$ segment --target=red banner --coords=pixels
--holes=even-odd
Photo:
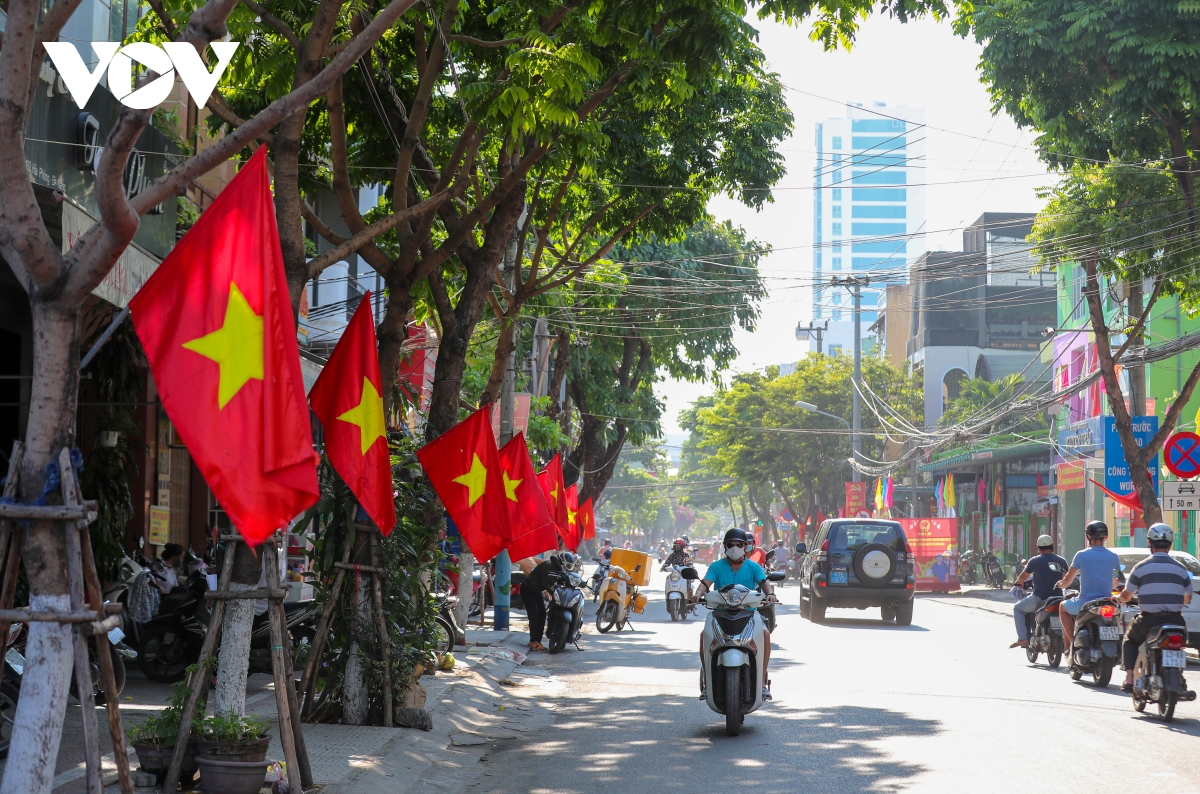
[[[958,518],[926,518],[908,519],[897,519],[904,529],[915,559],[916,590],[943,592],[958,590],[959,552],[957,547],[958,535]]]
[[[867,484],[863,482],[845,482],[846,498],[845,517],[869,517],[866,505],[866,488]]]

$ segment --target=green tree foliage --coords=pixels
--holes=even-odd
[[[637,528],[649,532],[654,529],[661,511],[673,509],[669,493],[670,482],[667,456],[660,442],[652,441],[642,446],[627,446],[621,451],[619,460],[604,495],[598,516],[612,522],[614,530],[622,531]]]
[[[983,81],[989,86],[995,110],[1005,110],[1022,126],[1036,129],[1041,154],[1051,165],[1067,166],[1079,160],[1097,162],[1168,163],[1190,211],[1194,211],[1194,179],[1200,165],[1200,15],[1188,10],[1188,4],[1129,0],[989,0],[963,6],[956,24],[960,33],[972,35],[984,46],[980,67]]]
[[[796,407],[796,401],[805,401],[829,413],[850,419],[853,365],[847,356],[809,355],[798,363],[795,373],[780,377],[777,368],[736,376],[731,384],[695,409],[690,428],[698,448],[708,453],[703,461],[707,469],[735,479],[746,491],[748,502],[760,520],[770,525],[769,504],[777,495],[796,517],[832,509],[850,475],[851,437],[840,422]],[[863,359],[863,379],[880,401],[917,425],[922,422],[922,392],[920,380],[874,356]],[[885,440],[878,420],[870,410],[863,410],[863,456],[869,459],[881,459]]]
[[[978,378],[967,379],[962,382],[959,396],[949,403],[938,422],[939,426],[948,427],[975,419],[1020,397],[1028,389],[1021,375],[1012,374],[995,381]],[[987,427],[982,432],[989,435],[1004,433],[1045,433],[1049,428],[1044,416],[1040,414],[1034,417],[1018,417],[1000,421]]]

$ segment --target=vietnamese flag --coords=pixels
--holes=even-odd
[[[582,532],[582,540],[589,540],[595,537],[595,522],[592,503],[592,499],[590,497],[579,505],[579,514],[578,518]]]
[[[323,426],[327,458],[385,537],[393,528],[396,520],[391,468],[382,397],[382,384],[369,291],[367,291],[309,394],[310,406]]]
[[[512,535],[516,538],[554,523],[538,480],[523,433],[517,433],[499,452],[506,503]]]
[[[567,513],[567,532],[563,535],[564,543],[568,550],[572,552],[576,551],[581,540],[582,531],[578,521],[579,507],[577,501],[577,486],[573,484],[565,490],[565,498]]]
[[[176,246],[130,303],[134,326],[146,354],[166,412],[224,511],[246,541],[256,545],[317,501],[319,495],[309,415],[305,400],[294,322],[287,287],[266,164],[266,148],[261,146]]]
[[[558,525],[560,534],[565,532],[568,524],[567,505],[565,498],[565,486],[560,455],[556,454],[539,475],[539,482],[542,486],[548,508],[554,521]]]
[[[511,537],[501,467],[487,409],[480,409],[453,428],[424,446],[416,453],[430,481],[471,552],[482,562],[487,562],[503,550]]]

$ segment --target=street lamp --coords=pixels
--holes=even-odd
[[[809,403],[802,401],[796,401],[795,406],[807,411],[819,414],[831,418],[835,419],[845,425],[848,431],[851,425],[843,418],[834,414],[826,412]]]

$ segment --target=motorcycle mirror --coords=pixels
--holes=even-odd
[[[685,568],[680,571],[680,575],[686,580],[693,581],[700,578],[698,573],[692,568]]]
[[[144,548],[145,546],[145,537],[143,536],[138,538],[138,544],[139,548]]]
[[[781,582],[786,580],[786,573],[779,571],[775,571],[777,572],[772,572],[767,575],[767,579],[772,582]]]

